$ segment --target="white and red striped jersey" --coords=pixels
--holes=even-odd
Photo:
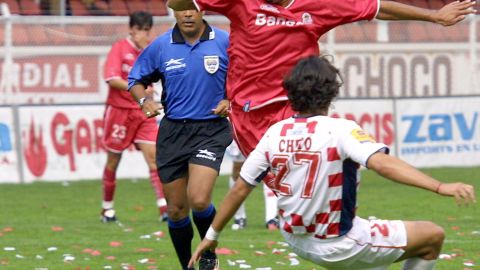
[[[199,10],[209,10],[225,15],[231,22],[230,47],[228,51],[230,60],[227,82],[227,91],[228,97],[234,105],[241,106],[245,110],[258,108],[276,101],[287,100],[286,92],[282,86],[282,81],[299,59],[312,55],[319,55],[318,41],[321,36],[336,26],[362,20],[371,20],[376,16],[379,6],[379,0],[293,0],[285,7],[269,3],[264,0],[193,0]]]
[[[129,38],[125,38],[114,43],[107,57],[104,67],[104,78],[106,82],[115,79],[121,79],[126,80],[128,79],[128,75],[132,67],[142,50],[136,47],[134,43]],[[129,91],[125,90],[115,89],[110,86],[106,103],[116,107],[134,109],[140,109],[137,103],[131,95]]]
[[[357,186],[359,182],[359,165],[365,166],[369,157],[379,151],[389,152],[387,146],[381,143],[376,143],[372,136],[365,132],[353,121],[323,116],[313,116],[306,118],[293,117],[279,122],[270,127],[261,140],[254,151],[250,154],[243,166],[240,175],[248,184],[255,185],[262,180],[269,170],[276,176],[268,180],[264,180],[268,186],[274,190],[278,197],[278,206],[281,230],[295,234],[303,234],[312,233],[319,239],[337,237],[348,232],[352,226],[352,221],[355,216]]]

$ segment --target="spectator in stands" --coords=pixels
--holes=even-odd
[[[278,219],[276,211],[277,205],[276,201],[277,201],[276,197],[272,190],[265,185],[263,185],[263,190],[265,202],[265,220],[266,228],[270,230],[277,230],[279,227],[278,223]],[[229,180],[229,185],[231,189],[234,186],[235,182],[239,175],[240,170],[245,158],[240,151],[236,143],[232,142],[230,146],[226,150],[226,155],[230,157],[233,162],[232,170],[232,174]],[[242,229],[247,226],[247,216],[244,204],[242,204],[239,208],[235,214],[234,221],[231,228],[234,230]]]
[[[160,109],[164,109],[165,115],[160,123],[157,141],[157,167],[164,189],[168,205],[168,225],[171,238],[182,268],[186,270],[191,253],[191,244],[193,237],[193,229],[189,215],[192,208],[194,222],[201,238],[203,238],[216,212],[215,208],[211,202],[213,189],[226,148],[232,140],[229,122],[226,118],[229,102],[225,98],[225,83],[228,64],[227,48],[228,44],[228,32],[210,26],[203,18],[203,13],[195,10],[175,11],[176,24],[174,28],[157,38],[139,57],[129,75],[129,91],[134,95],[146,116],[151,117],[157,114]],[[161,79],[163,85],[162,106],[157,104],[144,92],[148,85]],[[203,253],[200,263],[200,269],[215,269],[218,261],[214,252]]]
[[[474,186],[462,183],[443,183],[417,170],[403,161],[389,155],[387,146],[374,140],[353,121],[343,119],[327,117],[331,102],[338,94],[341,82],[338,70],[325,58],[313,56],[301,60],[284,82],[288,97],[298,114],[271,126],[245,162],[235,186],[226,196],[207,234],[194,253],[190,262],[191,268],[203,252],[216,248],[219,234],[231,217],[268,170],[273,170],[278,176],[275,186],[278,191],[278,211],[280,215],[281,233],[295,253],[302,257],[328,269],[368,269],[385,270],[394,262],[405,260],[404,270],[433,270],[445,237],[443,229],[434,223],[425,221],[377,220],[365,220],[355,215],[357,186],[359,182],[357,174],[360,164],[396,182],[428,190],[444,196],[454,197],[459,204],[475,202]],[[287,146],[288,142],[296,142],[291,146]],[[412,201],[410,205],[415,206],[416,201]]]
[[[107,57],[104,68],[104,76],[109,88],[106,110],[104,117],[104,144],[107,151],[107,161],[104,169],[103,180],[103,197],[101,217],[103,222],[115,221],[114,200],[114,194],[116,186],[116,172],[124,150],[128,148],[132,143],[142,152],[150,172],[150,180],[156,194],[160,217],[164,221],[167,217],[167,208],[155,161],[155,142],[157,134],[157,126],[156,119],[146,117],[134,99],[127,90],[128,86],[128,74],[138,56],[150,41],[149,37],[153,22],[152,14],[141,11],[130,14],[129,36],[116,42],[112,47]],[[148,87],[149,96],[153,96],[153,89]]]
[[[246,0],[242,1],[222,0],[168,0],[167,5],[174,10],[195,9],[212,11],[225,15],[231,22],[231,39],[229,53],[231,61],[228,73],[227,95],[231,103],[230,119],[235,131],[233,135],[245,157],[252,151],[269,126],[294,114],[287,99],[286,91],[282,86],[282,79],[301,57],[319,54],[318,40],[324,33],[340,25],[362,20],[382,19],[387,20],[417,20],[434,22],[446,26],[455,24],[474,12],[475,1],[455,1],[438,10],[428,10],[392,1],[364,0],[346,0],[342,1],[322,0]]]

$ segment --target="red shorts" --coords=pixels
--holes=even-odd
[[[106,108],[104,119],[104,131],[103,142],[106,149],[111,152],[116,153],[120,153],[129,147],[133,143],[138,143],[155,144],[158,130],[157,122],[155,118],[147,118],[140,109],[128,109],[115,107],[108,105]]]
[[[290,102],[285,101],[273,103],[257,109],[246,112],[242,111],[242,107],[233,104],[229,116],[234,132],[233,131],[234,137],[243,155],[247,157],[250,152],[254,150],[257,144],[270,126],[284,119],[286,119],[297,113],[291,108]]]

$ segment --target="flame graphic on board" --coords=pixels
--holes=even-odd
[[[36,130],[35,123],[32,117],[28,133],[28,134],[23,133],[24,141],[24,147],[23,152],[24,156],[27,166],[32,174],[36,177],[41,177],[44,173],[46,169],[47,161],[47,151],[43,141],[43,131],[41,125],[37,134]]]

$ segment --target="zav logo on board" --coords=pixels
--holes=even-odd
[[[24,147],[23,152],[27,166],[32,174],[36,177],[41,177],[45,172],[47,164],[47,151],[43,139],[43,130],[41,126],[37,127],[33,118],[32,118],[27,134],[23,134]]]
[[[12,68],[12,83],[14,87],[20,89],[21,92],[30,93],[95,93],[99,91],[98,83],[99,79],[98,57],[94,56],[40,56],[16,60]],[[0,64],[0,69],[4,67]]]
[[[405,136],[402,141],[405,143],[442,142],[458,139],[465,141],[469,141],[473,139],[478,125],[478,112],[474,112],[473,115],[464,113],[442,114],[418,115],[408,115],[401,118],[402,122],[406,123],[408,128]],[[460,134],[460,138],[455,138],[455,134]]]
[[[10,130],[7,124],[0,123],[0,153],[12,151],[12,144],[10,136]]]

